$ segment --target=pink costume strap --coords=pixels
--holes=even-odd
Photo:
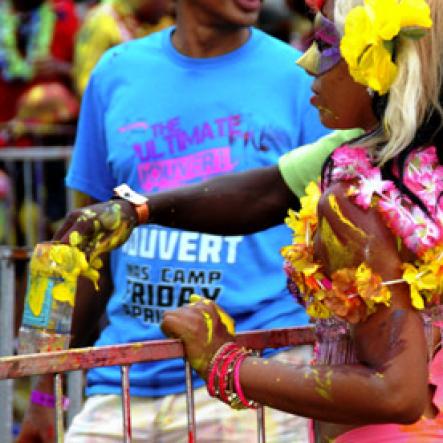
[[[430,383],[436,386],[435,394],[433,399],[434,405],[438,408],[439,412],[435,418],[429,418],[423,417],[417,422],[411,425],[404,425],[392,424],[364,426],[345,433],[335,439],[333,443],[371,443],[375,442],[380,443],[432,443],[443,442],[443,350],[440,350],[434,357],[430,365]]]
[[[434,357],[430,364],[430,383],[436,387],[436,389],[433,400],[434,404],[439,410],[442,415],[443,411],[443,349],[440,349]]]

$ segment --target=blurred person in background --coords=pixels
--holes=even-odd
[[[22,119],[32,122],[39,122],[43,117],[44,123],[55,123],[75,118],[77,108],[69,91],[71,84],[71,66],[75,35],[79,24],[75,11],[75,6],[72,0],[5,0],[0,3],[0,95],[2,99],[0,110],[0,123],[11,121],[21,115]],[[59,103],[55,104],[56,100],[55,96],[59,97]]]
[[[104,52],[108,49],[120,43],[147,35],[165,28],[173,24],[172,11],[173,0],[104,0],[91,9],[86,16],[77,38],[75,49],[73,76],[77,93],[81,96],[87,86],[92,70]]]
[[[156,193],[236,171],[244,171],[255,167],[275,165],[279,157],[293,147],[308,143],[326,133],[309,101],[311,80],[294,62],[300,53],[290,46],[254,28],[261,8],[261,0],[177,0],[176,26],[108,49],[95,68],[83,97],[76,142],[67,181],[69,187],[83,194],[83,204],[110,199],[115,187],[124,182],[140,193]],[[99,295],[88,282],[79,281],[73,325],[71,346],[76,347],[90,345],[104,309],[109,321],[96,342],[97,346],[164,338],[159,326],[164,310],[187,304],[193,292],[202,293],[222,304],[236,319],[239,330],[305,325],[308,320],[304,310],[293,303],[282,272],[278,246],[288,242],[289,232],[283,225],[257,234],[235,237],[213,236],[152,225],[137,227],[124,247],[112,252],[109,266],[104,265]],[[130,375],[133,441],[173,443],[188,441],[184,368],[182,359],[132,365]],[[68,431],[66,442],[122,442],[120,368],[112,367],[88,370],[86,403]],[[257,440],[256,415],[250,411],[239,412],[218,404],[207,393],[200,378],[194,379],[199,442],[251,442]],[[300,418],[268,409],[266,413],[268,442],[306,442],[307,423]],[[53,419],[53,411],[31,402],[19,442],[53,442],[47,433]],[[303,348],[274,354],[276,358],[298,362],[311,360],[311,348]],[[50,377],[41,377],[35,386],[35,390],[51,395],[53,383]]]
[[[293,20],[293,13],[287,6],[284,0],[264,0],[262,9],[258,21],[258,27],[265,32],[287,43],[291,40]]]
[[[43,145],[67,143],[74,133],[73,126],[76,120],[79,108],[78,100],[72,91],[71,68],[75,35],[78,27],[78,20],[73,0],[5,0],[0,3],[0,95],[1,99],[0,116],[0,146],[22,146]],[[32,218],[37,227],[41,209],[34,201],[26,201],[24,205],[23,173],[21,162],[8,166],[8,173],[14,182],[13,186],[17,209],[17,243],[22,244],[25,230],[23,220]],[[43,173],[39,174],[47,188],[63,190],[63,169],[53,162],[45,165]],[[54,193],[46,211],[50,219],[55,220],[63,215],[63,193]],[[70,124],[69,134],[60,135],[54,127]],[[37,231],[29,233],[31,244],[37,237]],[[11,234],[9,240],[16,236]]]
[[[306,5],[304,1],[294,0],[264,0],[262,10],[259,17],[258,26],[265,32],[277,38],[294,46],[299,50],[303,51],[309,47],[311,43],[311,35],[314,15],[311,8]]]
[[[293,14],[292,31],[290,42],[296,48],[304,52],[311,45],[312,41],[313,23],[315,15],[312,8],[309,7],[304,1],[296,0],[284,0],[287,6]]]

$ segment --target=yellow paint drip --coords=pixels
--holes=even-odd
[[[51,280],[54,285],[52,289],[52,293],[54,300],[68,303],[74,307],[77,278],[81,275],[91,278],[95,285],[97,285],[98,279],[98,274],[90,273],[90,267],[83,252],[76,247],[64,244],[52,243],[43,243],[36,245],[30,264],[30,287],[28,291],[29,301],[29,306],[33,315],[40,316],[45,298],[45,293]]]
[[[203,312],[203,315],[205,320],[207,331],[207,343],[205,344],[210,345],[208,344],[212,343],[213,335],[213,322],[211,317],[209,313],[205,312]]]
[[[222,322],[225,326],[229,334],[234,335],[235,333],[235,323],[233,319],[226,312],[216,305],[215,304],[217,312],[219,315]],[[208,304],[213,303],[209,300],[205,298],[195,294],[190,295],[190,304],[194,304],[201,301],[206,304]]]
[[[44,301],[45,295],[49,282],[47,278],[30,278],[30,286],[28,290],[29,292],[29,305],[32,313],[36,316],[40,316],[42,309]]]
[[[78,231],[74,231],[70,233],[69,238],[69,244],[73,246],[78,246],[81,242],[82,239],[81,236]]]
[[[351,249],[342,244],[335,234],[327,219],[323,217],[320,226],[320,233],[322,242],[327,252],[330,269],[335,270],[347,267],[353,260],[353,253]]]
[[[333,371],[329,370],[325,373],[323,378],[321,373],[317,369],[313,369],[312,372],[313,373],[316,386],[315,385],[315,390],[320,396],[328,401],[333,401],[331,392],[332,388],[332,379]]]
[[[366,233],[362,230],[353,224],[349,219],[345,217],[341,210],[336,198],[335,195],[331,194],[328,198],[329,203],[331,208],[341,221],[343,223],[359,234],[361,236],[364,238],[366,237]]]

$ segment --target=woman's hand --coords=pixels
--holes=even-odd
[[[136,213],[131,203],[124,200],[117,199],[80,208],[70,212],[62,227],[56,232],[53,239],[68,244],[75,246],[86,253],[88,259],[91,263],[99,256],[123,244],[127,239],[136,225],[137,221]]]
[[[169,337],[181,339],[184,343],[186,356],[192,366],[205,381],[207,377],[208,368],[213,356],[220,347],[225,343],[233,340],[234,336],[231,327],[233,324],[231,317],[213,302],[206,299],[199,299],[202,301],[197,301],[173,311],[169,311],[165,312],[161,326],[164,333]],[[190,298],[192,302],[196,298]],[[227,332],[229,328],[232,332]]]

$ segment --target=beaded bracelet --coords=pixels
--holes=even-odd
[[[232,400],[232,394],[236,393],[232,387],[232,383],[229,383],[232,377],[233,368],[236,362],[243,353],[241,349],[239,348],[232,351],[225,357],[220,370],[219,379],[219,387],[218,391],[219,397],[224,403],[230,404]],[[230,384],[232,389],[226,389]]]
[[[208,367],[207,388],[209,394],[213,397],[217,397],[216,388],[216,380],[219,376],[219,369],[218,365],[219,359],[224,357],[228,353],[234,349],[236,349],[239,347],[233,342],[227,342],[219,348],[212,358],[212,359]]]
[[[35,390],[34,389],[31,393],[30,399],[32,403],[49,408],[55,408],[56,403],[56,399],[54,395],[47,393]],[[68,397],[62,396],[62,406],[65,411],[68,409],[70,401]]]
[[[241,388],[240,381],[240,367],[245,358],[251,354],[251,352],[239,347],[238,345],[232,342],[228,342],[221,346],[214,355],[208,367],[207,386],[208,393],[213,397],[217,398],[229,405],[234,409],[257,408],[257,404],[253,401],[248,401],[245,396]]]

